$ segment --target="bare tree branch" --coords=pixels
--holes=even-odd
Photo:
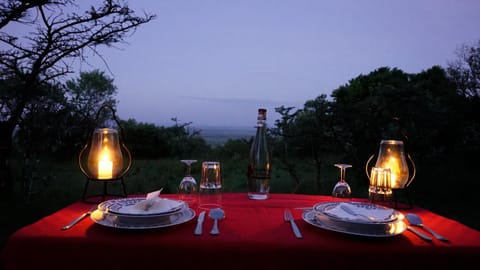
[[[79,8],[73,0],[3,0],[0,5],[0,158],[8,157],[12,146],[12,135],[16,126],[21,124],[23,116],[29,113],[29,108],[37,108],[36,103],[48,98],[49,93],[44,91],[48,86],[59,82],[62,77],[73,72],[71,64],[74,60],[86,60],[86,51],[91,51],[96,55],[101,56],[97,49],[100,45],[111,47],[115,44],[124,42],[126,38],[133,34],[138,27],[153,20],[156,16],[145,13],[138,17],[124,0],[104,0],[96,7],[92,6],[80,14],[71,11]],[[10,26],[21,26],[28,29],[25,31],[12,31]],[[4,179],[0,179],[0,186],[4,184]],[[0,164],[6,164],[2,158]]]

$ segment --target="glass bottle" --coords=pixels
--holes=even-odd
[[[260,108],[258,111],[257,129],[255,137],[250,150],[247,173],[248,181],[247,185],[248,187],[248,192],[247,194],[249,199],[260,200],[268,199],[270,186],[270,174],[271,170],[270,163],[270,155],[267,142],[266,127],[266,117],[267,109]]]

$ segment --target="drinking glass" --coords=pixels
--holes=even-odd
[[[391,170],[388,168],[373,167],[371,171],[370,177],[369,190],[369,199],[371,202],[380,201],[387,201],[391,200],[392,196],[392,187],[391,174]]]
[[[196,160],[180,160],[181,162],[186,164],[187,168],[186,169],[186,174],[181,181],[178,187],[179,199],[189,204],[190,206],[196,203],[197,198],[198,194],[197,183],[195,179],[191,174],[191,164],[192,164],[198,161]]]
[[[201,178],[199,192],[199,208],[204,210],[208,210],[221,207],[222,193],[222,180],[221,175],[220,162],[216,161],[204,161],[202,164]]]
[[[349,185],[346,181],[345,179],[346,169],[352,167],[352,165],[348,164],[334,164],[334,166],[338,167],[340,170],[340,178],[339,180],[334,187],[332,192],[332,196],[335,197],[343,198],[347,198],[351,197],[351,189]]]

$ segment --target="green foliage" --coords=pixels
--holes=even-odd
[[[223,146],[217,148],[218,156],[222,158],[227,158],[236,161],[244,159],[246,157],[248,157],[253,138],[249,139],[251,140],[241,139],[231,139],[227,140]]]
[[[93,131],[97,124],[105,122],[106,116],[102,115],[103,119],[96,119],[97,110],[104,104],[115,104],[116,88],[113,84],[113,80],[98,70],[90,72],[82,72],[79,78],[70,80],[63,85],[56,84],[52,85],[46,84],[42,87],[41,96],[25,106],[26,110],[15,136],[17,151],[21,151],[26,157],[40,155],[61,158],[68,158],[80,151],[81,146],[85,143],[89,135],[86,131]]]
[[[80,77],[66,81],[65,86],[65,95],[68,99],[68,103],[72,112],[77,117],[79,124],[83,122],[85,127],[91,126],[96,118],[97,111],[104,105],[108,105],[114,109],[115,109],[117,102],[115,96],[117,93],[117,88],[113,83],[113,79],[107,76],[104,72],[98,70],[94,70],[89,72],[80,72]],[[104,123],[107,119],[100,119],[99,123]]]
[[[480,152],[480,124],[478,119],[480,114],[480,39],[475,46],[462,45],[457,51],[457,59],[449,64],[447,71],[449,79],[453,82],[459,95],[465,99],[461,107],[457,108],[462,116],[459,123],[457,131],[459,135],[460,139],[455,147],[456,151],[466,156],[468,160],[477,160],[478,153]]]
[[[454,83],[441,67],[436,66],[417,74],[408,74],[398,69],[380,68],[366,75],[360,75],[332,92],[333,101],[328,101],[324,95],[306,102],[303,109],[293,111],[293,108],[276,108],[282,117],[276,124],[274,131],[276,148],[283,150],[276,152],[281,164],[295,181],[299,192],[304,183],[303,172],[307,170],[314,171],[314,186],[322,188],[331,185],[328,178],[322,177],[323,171],[332,169],[328,166],[334,163],[349,163],[354,166],[346,173],[352,178],[360,181],[351,183],[353,190],[367,190],[363,185],[367,181],[364,169],[366,162],[371,155],[377,154],[379,142],[383,139],[398,139],[406,142],[406,152],[412,155],[417,167],[417,176],[410,190],[417,194],[417,198],[425,197],[438,199],[449,194],[451,198],[462,200],[464,196],[470,196],[466,190],[460,194],[451,194],[452,179],[458,177],[455,172],[461,167],[462,173],[469,185],[478,189],[479,184],[472,180],[479,175],[476,169],[471,169],[478,160],[479,143],[478,136],[480,132],[478,114],[474,117],[471,112],[479,112],[471,106],[475,101],[459,94]],[[303,170],[299,164],[289,161],[303,159],[314,166]]]
[[[480,99],[480,39],[475,46],[464,45],[457,49],[456,53],[458,58],[449,63],[447,70],[449,77],[454,83],[459,94],[470,99]]]
[[[180,124],[175,121],[175,125],[168,127],[160,127],[153,124],[143,123],[138,123],[135,119],[130,119],[126,121],[121,121],[125,142],[132,154],[137,158],[144,158],[151,159],[169,157],[174,157],[183,158],[186,156],[193,156],[208,152],[209,148],[204,139],[200,137],[198,133],[189,129],[190,123]]]

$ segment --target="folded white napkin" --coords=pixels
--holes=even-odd
[[[156,191],[148,193],[145,200],[140,201],[131,207],[125,207],[121,210],[129,214],[160,214],[179,209],[185,204],[181,201],[164,198],[159,197],[161,189]]]
[[[160,193],[162,189],[156,191],[148,193],[145,200],[139,202],[134,205],[134,208],[139,210],[148,211],[155,205],[156,205],[156,202],[159,198]]]
[[[335,206],[324,210],[324,213],[345,220],[359,221],[366,222],[385,222],[390,221],[394,219],[393,215],[394,211],[393,209],[383,208],[376,207],[372,205],[367,207],[363,204],[348,203],[342,202]]]

